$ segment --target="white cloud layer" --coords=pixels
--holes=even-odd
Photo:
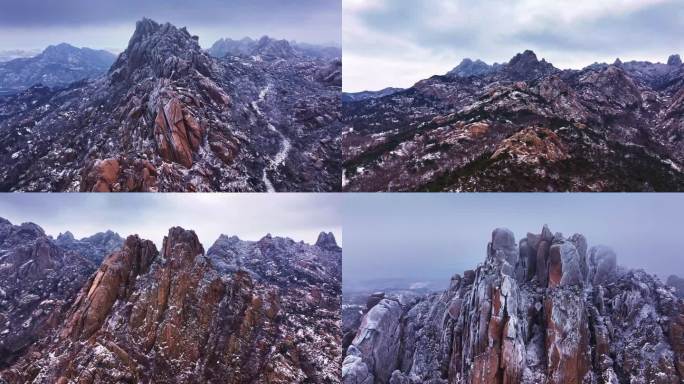
[[[79,238],[110,229],[125,237],[134,233],[159,245],[172,226],[195,230],[206,251],[221,234],[236,235],[244,240],[258,240],[268,233],[314,244],[320,231],[333,231],[340,245],[342,241],[341,195],[332,194],[228,194],[216,193],[170,194],[128,194],[1,194],[0,199],[0,215],[14,223],[33,222],[43,227],[47,234],[55,236],[68,230]]]
[[[477,0],[342,0],[344,63],[343,86],[345,91],[375,90],[390,86],[409,87],[419,80],[437,74],[443,74],[455,66],[465,57],[478,58],[490,63],[507,61],[518,52],[530,49],[560,68],[580,68],[595,62],[611,62],[617,57],[627,60],[665,61],[671,53],[684,53],[684,44],[679,37],[684,31],[684,8],[679,0]]]

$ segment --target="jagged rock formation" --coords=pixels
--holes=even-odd
[[[0,100],[0,190],[11,191],[332,191],[341,189],[340,131],[340,84],[335,81],[341,65],[322,60],[296,57],[285,59],[274,57],[211,57],[199,47],[198,39],[185,29],[144,19],[138,23],[128,46],[104,76],[56,90],[36,87]]]
[[[674,55],[667,64],[631,61],[592,65],[580,70],[558,70],[529,50],[512,57],[508,63],[491,65],[467,59],[447,74],[423,80],[410,88],[379,97],[343,100],[345,128],[342,147],[344,163],[343,189],[351,191],[679,191],[684,188],[683,94],[684,68]]]
[[[61,314],[66,310],[80,288],[97,266],[83,256],[63,249],[44,233],[43,229],[32,223],[13,225],[7,220],[0,218],[0,369],[4,368],[24,353],[27,347],[46,334],[48,329],[58,325]]]
[[[336,47],[329,47],[312,44],[292,42],[276,39],[263,35],[260,39],[256,40],[246,37],[239,40],[235,40],[228,38],[222,38],[215,42],[207,51],[211,55],[216,57],[235,56],[258,56],[284,58],[303,57],[318,59],[332,60],[341,58],[341,49]]]
[[[42,53],[35,56],[18,58],[0,63],[0,91],[19,91],[40,84],[50,87],[61,87],[80,80],[99,76],[106,72],[115,60],[116,56],[108,51],[85,48],[77,48],[65,43],[47,47]]]
[[[609,248],[600,246],[588,248],[586,238],[577,234],[565,239],[560,233],[554,234],[545,226],[541,234],[530,234],[516,243],[512,232],[506,229],[496,229],[488,246],[486,260],[478,268],[453,277],[448,290],[411,301],[383,298],[366,313],[346,354],[342,370],[344,383],[390,383],[394,384],[437,383],[680,383],[684,375],[684,301],[676,297],[656,278],[641,271],[624,271],[617,267],[615,253]]]
[[[177,227],[170,230],[159,253],[152,242],[133,236],[127,238],[122,249],[110,255],[82,288],[62,323],[37,343],[14,365],[0,374],[7,383],[108,383],[137,382],[316,383],[339,382],[340,358],[340,333],[341,251],[326,234],[323,246],[297,243],[289,239],[266,237],[256,242],[241,241],[234,237],[223,236],[205,253],[195,233]]]
[[[74,238],[73,234],[68,231],[59,234],[54,242],[61,248],[86,257],[92,261],[98,266],[105,257],[117,250],[121,249],[124,243],[124,239],[118,234],[109,230],[105,232],[100,232],[88,237],[83,238],[79,240]]]

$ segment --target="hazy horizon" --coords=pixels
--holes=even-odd
[[[119,52],[125,49],[134,30],[136,21],[146,17],[161,23],[169,22],[178,27],[186,27],[191,34],[199,36],[200,45],[205,49],[221,38],[239,39],[245,37],[259,38],[265,35],[280,39],[305,43],[340,46],[341,5],[339,1],[321,2],[313,0],[288,1],[268,0],[233,0],[229,2],[217,0],[199,0],[190,4],[180,0],[127,0],[117,1],[107,0],[94,3],[86,0],[66,0],[53,3],[36,0],[26,0],[4,5],[0,18],[0,34],[11,37],[0,42],[0,51],[43,49],[51,44],[68,43],[75,46]]]
[[[397,194],[367,195],[355,194],[344,201],[343,222],[346,244],[344,251],[343,276],[345,290],[352,290],[357,286],[394,280],[415,283],[448,284],[451,276],[476,267],[485,260],[487,244],[495,227],[506,227],[513,231],[517,242],[529,232],[540,233],[544,224],[548,224],[552,232],[562,232],[566,238],[577,232],[585,235],[590,246],[607,245],[615,250],[619,265],[629,268],[645,270],[662,278],[673,273],[684,277],[684,267],[680,262],[684,248],[684,240],[679,233],[681,219],[684,215],[684,197],[677,194],[595,194],[537,193],[519,194],[497,193],[473,194]],[[382,289],[381,283],[371,289]]]
[[[493,0],[426,0],[419,3],[408,0],[343,0],[343,31],[344,59],[343,87],[345,92],[382,89],[388,87],[406,88],[425,78],[446,73],[460,63],[463,58],[479,59],[489,64],[507,62],[516,54],[528,49],[560,69],[580,69],[597,62],[611,63],[618,57],[623,61],[666,62],[670,54],[684,54],[684,42],[678,37],[683,30],[684,7],[675,0],[608,0],[601,2],[590,0],[578,0],[571,2],[549,2],[541,0],[515,0],[508,2]]]
[[[314,245],[320,232],[333,232],[339,245],[342,245],[341,208],[341,199],[334,195],[304,195],[283,193],[275,195],[255,193],[235,194],[214,193],[210,194],[146,194],[130,193],[129,194],[3,194],[0,198],[0,216],[17,225],[26,222],[32,222],[42,227],[47,234],[55,238],[61,233],[69,231],[78,239],[109,230],[116,232],[124,238],[134,234],[152,241],[159,247],[171,227],[179,226],[196,232],[206,251],[220,235],[237,236],[243,240],[257,241],[269,233],[273,236],[287,237]]]

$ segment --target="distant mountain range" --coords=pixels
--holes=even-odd
[[[378,91],[364,91],[351,93],[345,92],[342,96],[342,102],[349,102],[358,101],[375,98],[379,98],[393,94],[403,90],[402,88],[389,87]]]
[[[228,38],[221,39],[216,42],[206,51],[213,56],[221,58],[227,55],[234,56],[260,56],[286,58],[301,57],[307,57],[327,60],[336,59],[341,59],[341,50],[339,47],[321,46],[312,44],[276,39],[266,36],[264,36],[257,40],[247,37],[239,40],[235,40]]]
[[[24,50],[18,49],[13,50],[8,50],[0,51],[0,62],[5,62],[16,59],[21,58],[26,58],[33,57],[41,53],[41,50],[36,49]]]
[[[343,189],[349,191],[679,191],[684,189],[684,70],[679,55],[672,55],[665,64],[633,61],[591,65],[581,70],[559,70],[529,50],[515,56],[507,63],[490,65],[478,60],[465,59],[449,73],[420,81],[408,89],[343,95],[343,115],[346,128],[342,141],[344,165]]]
[[[18,58],[4,62],[0,62],[0,89],[5,93],[22,90],[38,84],[50,87],[58,87],[65,86],[76,81],[101,75],[107,71],[116,59],[115,55],[108,51],[102,50],[95,50],[88,48],[78,48],[65,43],[47,47],[43,52],[35,56]]]

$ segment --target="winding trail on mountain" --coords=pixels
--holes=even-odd
[[[280,137],[282,144],[280,149],[273,159],[270,159],[270,163],[264,169],[262,179],[267,188],[267,192],[276,192],[274,187],[267,174],[268,169],[275,171],[279,165],[283,163],[286,158],[291,147],[290,140],[271,123],[266,116],[264,116],[258,104],[264,101],[267,94],[270,90],[270,84],[260,90],[258,102],[256,101],[252,102],[252,105],[257,114],[265,120],[269,129],[274,132]]]

